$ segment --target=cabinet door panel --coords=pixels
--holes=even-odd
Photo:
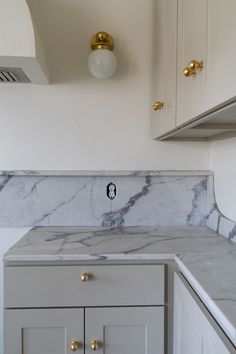
[[[174,285],[174,344],[173,354],[203,354],[202,349],[203,338],[202,327],[203,316],[200,310],[197,306],[193,299],[187,291],[187,290],[181,282],[181,281],[175,274]]]
[[[89,309],[85,310],[86,318],[85,322],[86,344],[85,353],[93,353],[89,345],[94,338],[104,344],[98,349],[98,353],[111,354],[128,354],[132,353],[139,354],[164,354],[164,307],[151,307],[149,308],[111,308]]]
[[[184,123],[205,111],[206,107],[206,93],[207,41],[207,14],[208,0],[180,0],[179,3],[178,30],[178,43],[177,78],[177,125]],[[194,76],[188,77],[184,76],[183,71],[188,65],[191,60],[203,61],[204,68]]]
[[[173,354],[235,354],[236,350],[223,333],[221,329],[212,318],[201,302],[192,291],[193,294],[187,288],[182,280],[175,274],[174,279],[174,339],[173,343],[174,345]]]
[[[154,45],[156,48],[156,53],[154,61],[154,90],[153,103],[159,101],[164,103],[164,108],[157,111],[153,111],[152,118],[152,136],[155,138],[171,129],[175,128],[176,120],[176,84],[177,46],[177,0],[157,0],[157,7],[155,11],[157,15],[155,23],[156,28],[155,35],[155,41]]]
[[[84,334],[84,317],[82,309],[52,309],[48,310],[40,309],[36,310],[5,310],[5,354],[67,354],[71,353],[70,345],[72,341],[78,341],[83,342]],[[83,347],[80,351],[83,352]]]
[[[223,343],[214,330],[210,325],[210,324],[206,322],[204,326],[205,332],[204,330],[203,347],[203,354],[230,354],[230,352]],[[235,354],[235,349],[234,352]]]
[[[211,108],[222,103],[227,100],[234,98],[236,95],[236,72],[234,68],[236,60],[236,48],[235,44],[236,28],[235,14],[236,12],[236,0],[208,0],[209,4],[208,17],[208,93],[207,91],[209,108]]]

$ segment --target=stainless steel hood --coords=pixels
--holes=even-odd
[[[0,79],[0,83],[32,82],[38,84],[49,84],[49,79],[45,55],[41,41],[35,23],[33,22],[29,7],[26,0],[0,0]]]

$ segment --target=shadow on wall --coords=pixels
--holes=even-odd
[[[90,40],[93,34],[101,30],[107,31],[114,37],[115,43],[114,53],[116,54],[118,62],[118,68],[113,78],[120,79],[129,72],[129,75],[137,73],[137,65],[135,65],[135,58],[130,62],[129,44],[127,39],[120,32],[119,28],[121,25],[119,20],[116,16],[116,9],[114,9],[114,2],[103,0],[99,1],[57,0],[28,0],[28,4],[41,37],[46,54],[52,83],[61,83],[94,80],[88,71],[87,62],[90,51]],[[123,29],[123,33],[127,32]]]

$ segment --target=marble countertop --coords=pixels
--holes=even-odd
[[[7,266],[13,262],[21,263],[44,262],[92,261],[139,260],[175,260],[180,270],[185,276],[214,317],[234,344],[236,344],[236,244],[217,234],[213,231],[205,227],[194,227],[186,226],[165,228],[159,227],[133,227],[113,229],[83,227],[38,227],[33,229],[12,247],[4,256],[4,261]]]

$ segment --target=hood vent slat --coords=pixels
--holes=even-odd
[[[11,75],[7,72],[1,71],[0,73],[2,81],[7,82],[16,82],[16,80],[11,77]]]
[[[23,83],[27,83],[31,81],[29,79],[21,68],[1,68],[0,66],[0,83],[16,83],[20,82]]]

